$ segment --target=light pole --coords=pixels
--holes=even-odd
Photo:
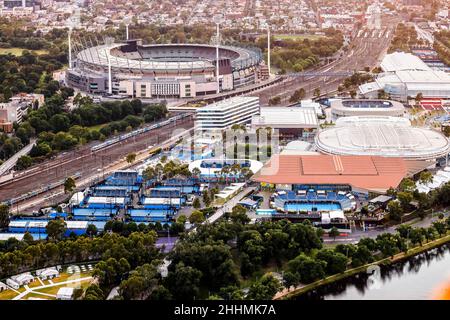
[[[126,16],[123,21],[124,21],[124,22],[126,29],[126,39],[128,42],[129,38],[129,26],[131,22],[131,18],[128,16]]]
[[[267,59],[268,72],[269,78],[270,80],[271,72],[271,65],[270,48],[270,27],[268,24],[267,31],[267,48],[268,52]]]
[[[72,28],[73,28],[71,24],[69,24],[68,41],[68,53],[69,71],[72,67],[72,53],[71,42],[71,38]]]
[[[220,89],[219,72],[219,54],[220,34],[220,30],[219,26],[223,19],[222,15],[220,14],[216,14],[218,15],[213,16],[213,20],[216,24],[216,77],[217,89],[217,93],[220,93]]]

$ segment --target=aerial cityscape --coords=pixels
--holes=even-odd
[[[220,311],[195,306],[197,300],[254,301],[242,309],[226,309],[233,315],[277,314],[277,301],[356,300],[450,300],[450,2],[446,0],[158,0],[0,0],[0,300],[139,300],[190,301],[195,304],[170,309],[170,315],[213,317]],[[272,301],[261,311],[255,301]]]

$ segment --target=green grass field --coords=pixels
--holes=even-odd
[[[105,124],[101,124],[93,126],[88,127],[89,130],[91,131],[96,130],[98,131],[102,128],[108,125],[110,123],[103,123]]]
[[[27,50],[33,52],[38,55],[48,54],[47,53],[49,52],[46,50],[30,50],[22,48],[0,48],[0,55],[4,55],[11,54],[17,56],[21,56],[23,51],[23,50]]]

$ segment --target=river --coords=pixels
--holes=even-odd
[[[298,300],[414,300],[423,300],[443,298],[443,291],[447,290],[447,300],[450,287],[450,243],[439,248],[433,249],[425,253],[413,257],[403,262],[397,263],[391,266],[384,266],[377,270],[374,270],[372,274],[367,273],[363,273],[341,280],[329,285],[323,286],[315,290],[294,298]]]

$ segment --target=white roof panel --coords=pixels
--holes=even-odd
[[[404,70],[431,70],[421,59],[414,55],[409,53],[399,52],[395,52],[385,56],[380,65],[383,70],[387,72],[390,72]]]

